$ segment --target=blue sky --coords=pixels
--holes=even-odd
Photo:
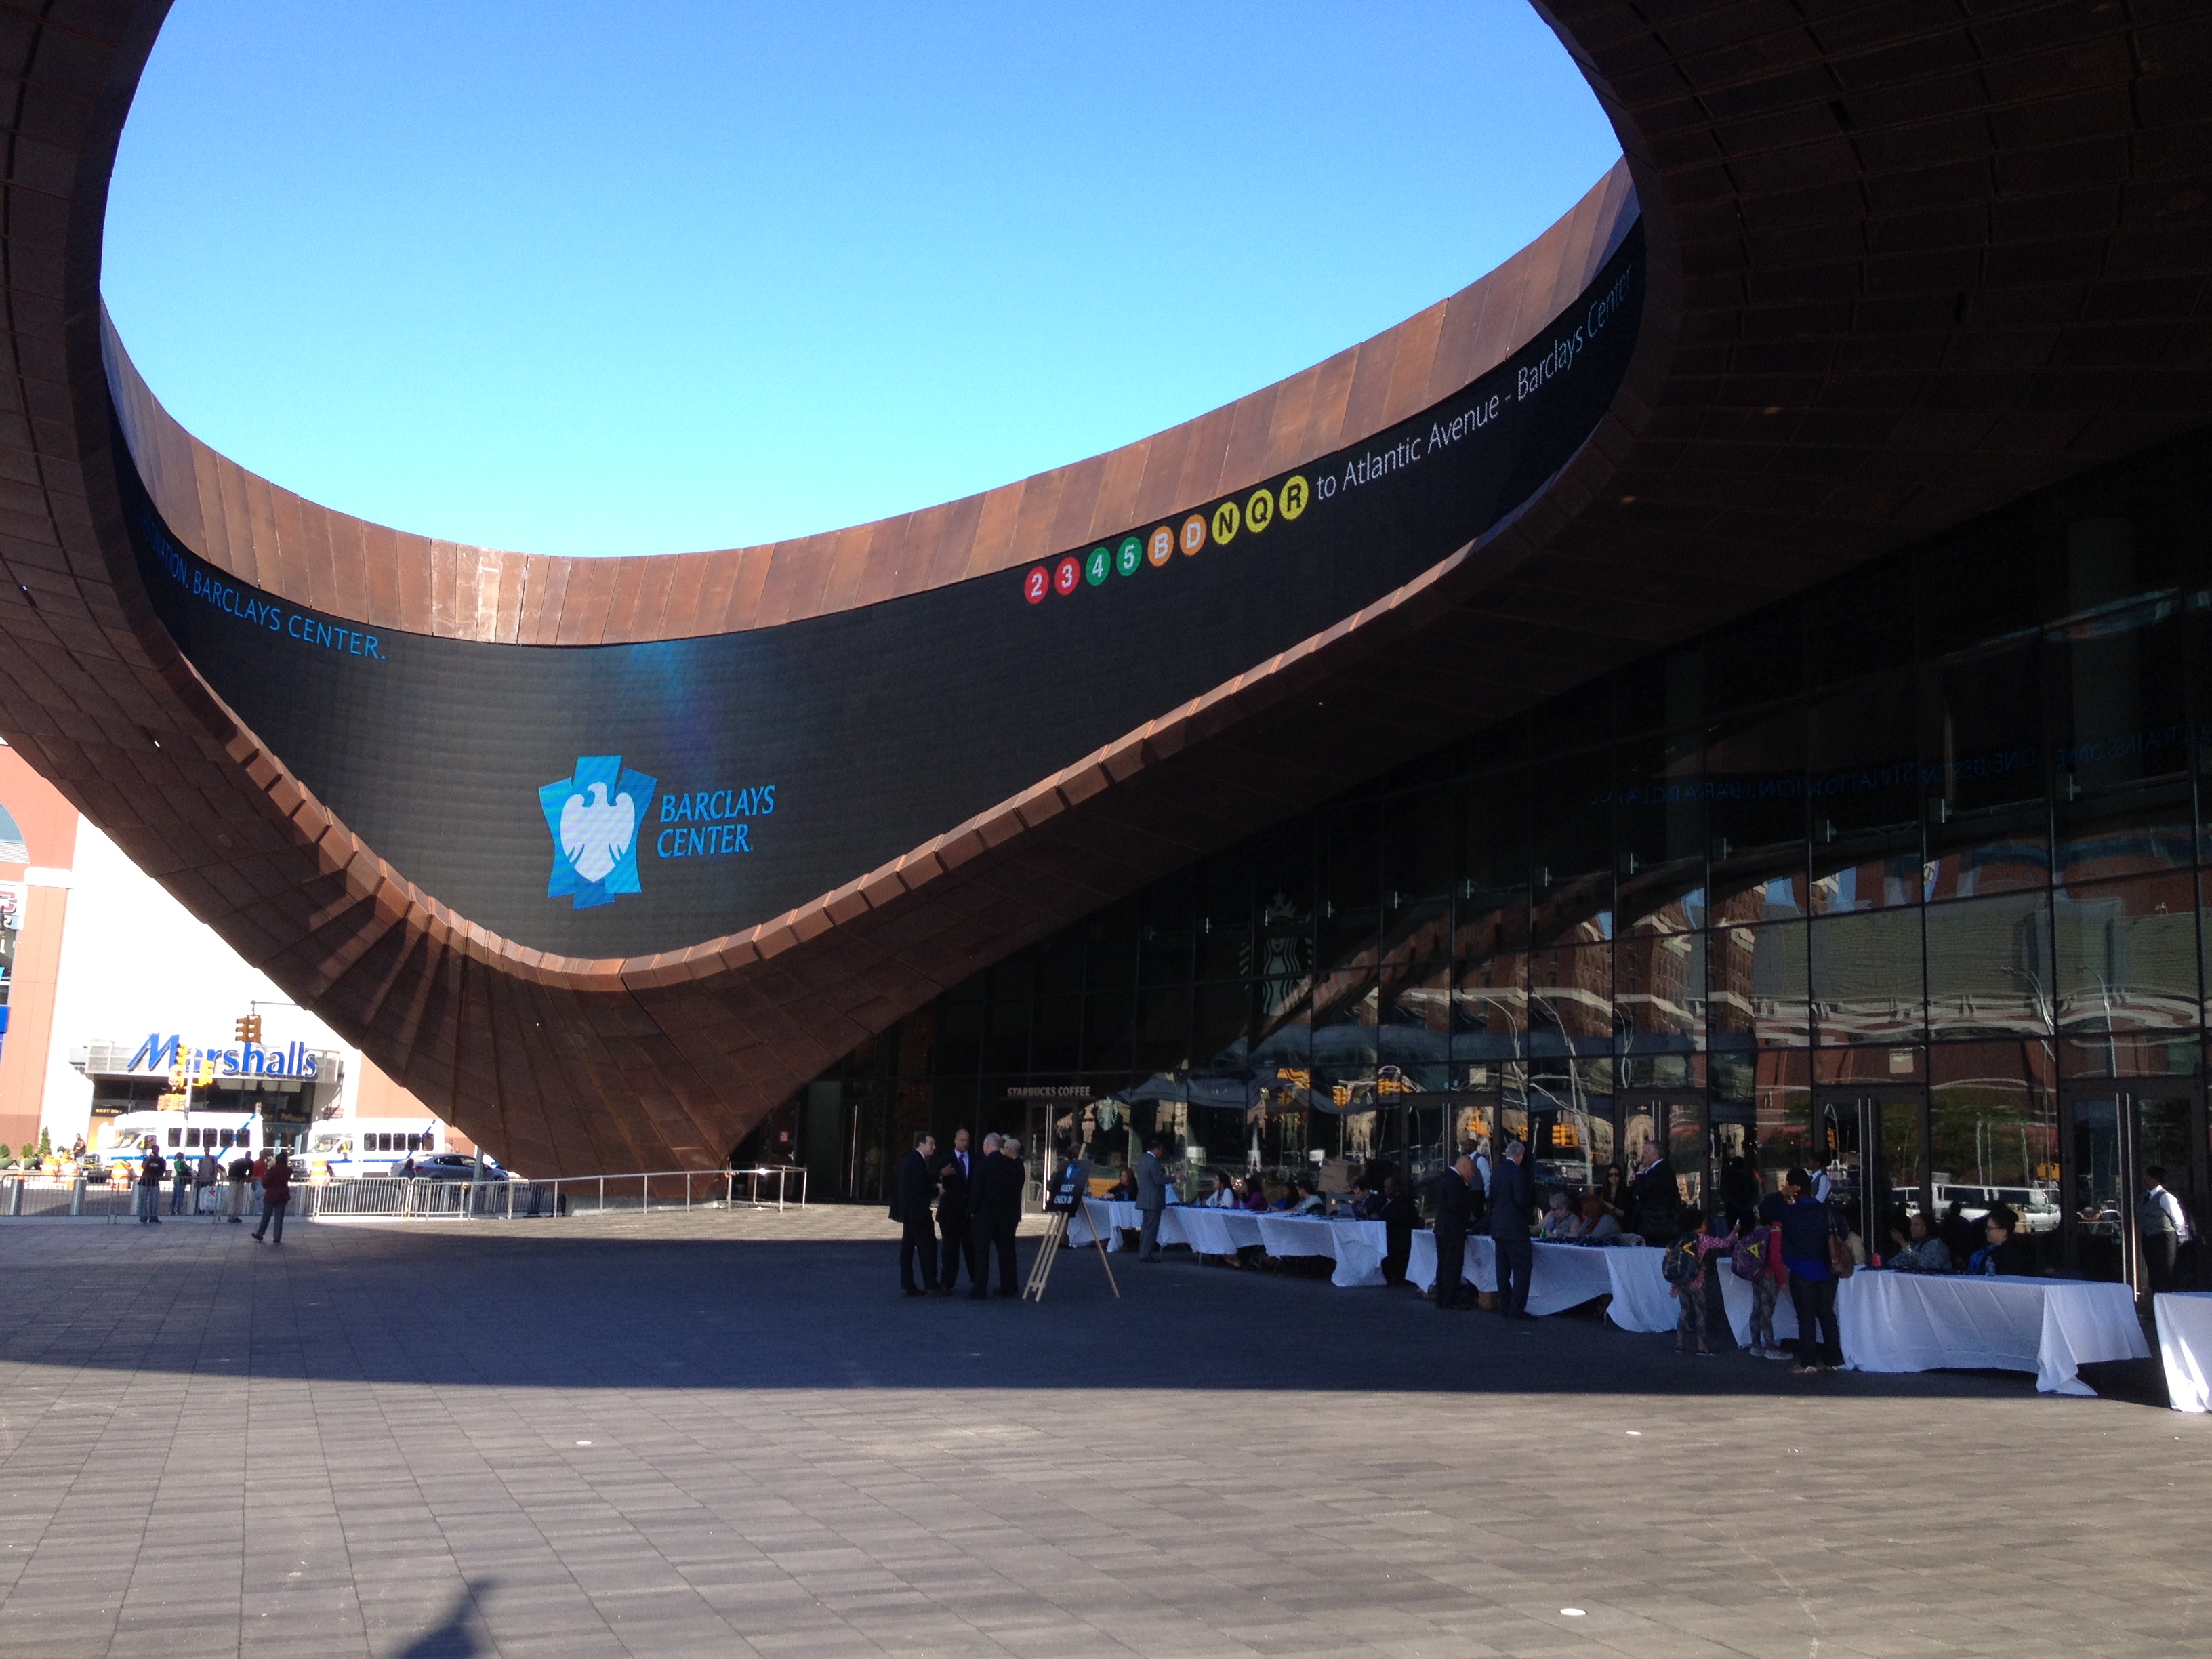
[[[980,489],[1144,435],[1304,367],[1459,288],[1540,231],[1616,159],[1612,131],[1560,46],[1520,0],[1360,4],[981,5],[465,0],[177,0],[125,131],[108,215],[104,289],[125,340],[156,392],[191,430],[246,465],[323,503],[416,532],[537,552],[597,556],[746,544],[861,521]]]

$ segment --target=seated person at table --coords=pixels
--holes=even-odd
[[[1978,1231],[1963,1214],[1963,1200],[1954,1198],[1948,1202],[1936,1223],[1936,1235],[1944,1243],[1954,1264],[1965,1263],[1980,1242]]]
[[[1536,1237],[1546,1242],[1571,1242],[1580,1237],[1582,1231],[1581,1219],[1571,1206],[1569,1194],[1563,1191],[1552,1194]]]
[[[1897,1271],[1911,1273],[1948,1274],[1954,1269],[1948,1249],[1935,1232],[1926,1213],[1915,1213],[1908,1219],[1902,1214],[1893,1215],[1890,1233],[1896,1248],[1888,1264]]]
[[[1218,1208],[1241,1207],[1241,1200],[1237,1193],[1234,1182],[1226,1171],[1216,1170],[1212,1176],[1212,1186],[1202,1201],[1205,1206]]]
[[[1325,1201],[1318,1194],[1316,1182],[1311,1175],[1301,1176],[1295,1188],[1285,1192],[1285,1206],[1289,1213],[1298,1215],[1318,1215],[1323,1213],[1326,1207]]]
[[[1363,1176],[1352,1181],[1350,1194],[1338,1200],[1337,1210],[1340,1215],[1353,1218],[1364,1218],[1368,1215],[1374,1196]]]
[[[1623,1230],[1619,1220],[1607,1205],[1602,1193],[1594,1188],[1583,1195],[1581,1210],[1583,1227],[1577,1242],[1596,1246],[1616,1245],[1622,1242]]]
[[[2018,1232],[2018,1214],[2008,1206],[2001,1203],[1992,1206],[1984,1221],[1985,1246],[1972,1253],[1966,1272],[1978,1276],[2032,1276],[2036,1273],[2033,1247]]]
[[[1244,1197],[1243,1207],[1249,1212],[1266,1212],[1270,1207],[1262,1178],[1257,1173],[1248,1175],[1244,1185]]]
[[[1107,1195],[1109,1200],[1134,1201],[1138,1194],[1137,1180],[1134,1170],[1125,1166],[1120,1172],[1117,1181]]]
[[[1858,1232],[1845,1206],[1839,1201],[1831,1201],[1831,1207],[1836,1217],[1836,1229],[1839,1236],[1844,1238],[1852,1254],[1855,1267],[1864,1267],[1869,1264],[1869,1254],[1866,1241]]]

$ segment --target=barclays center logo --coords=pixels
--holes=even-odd
[[[574,910],[608,904],[618,895],[639,893],[638,842],[656,787],[655,778],[623,765],[622,757],[579,757],[572,776],[542,786],[538,793],[542,810],[556,848],[547,891],[549,897],[569,896]]]

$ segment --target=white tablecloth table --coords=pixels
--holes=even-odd
[[[2169,1292],[2158,1294],[2154,1300],[2154,1312],[2170,1401],[2175,1410],[2198,1414],[2212,1411],[2212,1292]]]
[[[1122,1230],[1139,1231],[1142,1222],[1141,1212],[1133,1200],[1086,1198],[1079,1209],[1070,1213],[1067,1237],[1071,1243],[1087,1244],[1102,1237],[1109,1252],[1123,1250]],[[1186,1206],[1170,1205],[1163,1212],[1158,1237],[1162,1246],[1187,1242],[1180,1218]]]
[[[1181,1229],[1185,1241],[1196,1255],[1224,1257],[1236,1255],[1240,1249],[1262,1243],[1260,1215],[1231,1208],[1195,1206],[1183,1207],[1180,1212]]]
[[[1261,1244],[1273,1257],[1318,1256],[1332,1258],[1336,1264],[1331,1282],[1343,1287],[1382,1284],[1381,1259],[1387,1246],[1386,1228],[1379,1220],[1257,1214]]]
[[[1534,1244],[1528,1312],[1539,1316],[1558,1313],[1607,1294],[1615,1298],[1609,1316],[1625,1328],[1641,1331],[1674,1329],[1674,1304],[1659,1267],[1663,1251],[1642,1247],[1597,1247],[1539,1243]],[[1486,1234],[1472,1234],[1468,1239],[1462,1274],[1477,1291],[1494,1294],[1498,1288],[1495,1241]],[[1434,1232],[1419,1229],[1412,1235],[1407,1279],[1425,1291],[1432,1291],[1437,1273]]]
[[[1880,1271],[1858,1273],[1841,1284],[1837,1302],[1845,1360],[1857,1369],[1886,1373],[1948,1368],[2018,1370],[2034,1372],[2039,1391],[2094,1396],[2078,1374],[2080,1364],[2149,1357],[2130,1289],[2118,1283],[1996,1276],[1936,1276]]]

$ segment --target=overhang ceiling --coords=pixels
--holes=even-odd
[[[118,137],[166,3],[0,8],[0,48],[16,92],[7,110],[5,426],[0,426],[0,732],[191,909],[449,1120],[532,1174],[714,1166],[757,1118],[842,1052],[985,964],[1212,848],[1604,670],[2086,468],[2211,420],[2212,8],[2202,3],[1930,6],[1586,3],[1545,9],[1620,134],[1625,167],[1498,272],[1351,352],[1149,441],[967,501],[776,547],[604,562],[533,559],[406,536],[320,509],[207,452],[169,421],[104,333],[98,285],[106,194]],[[364,843],[213,690],[156,616],[125,517],[138,478],[189,551],[257,588],[344,619],[443,639],[576,646],[778,627],[1014,570],[1102,532],[1236,492],[1386,428],[1513,354],[1589,282],[1638,210],[1648,276],[1633,354],[1587,442],[1510,518],[1392,591],[822,895],[742,931],[646,957],[556,957],[489,932]]]

